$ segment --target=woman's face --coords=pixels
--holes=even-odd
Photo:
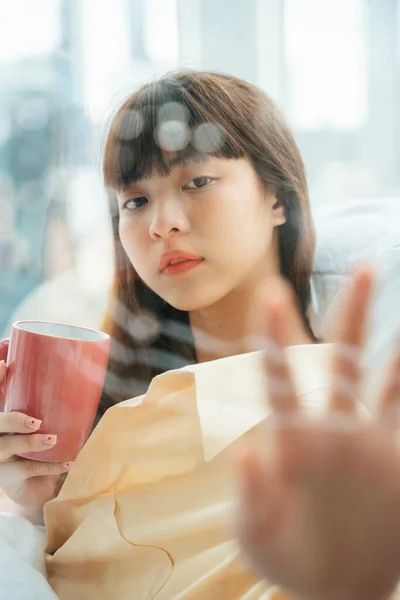
[[[275,195],[264,191],[249,159],[223,159],[210,157],[206,160],[174,167],[167,177],[154,175],[133,185],[118,194],[120,221],[119,232],[123,247],[139,277],[158,295],[175,308],[187,311],[199,310],[212,305],[247,283],[252,284],[270,272],[276,251],[273,247],[273,229],[285,221],[282,208],[272,208],[276,201]]]

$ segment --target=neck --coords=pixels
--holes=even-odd
[[[258,284],[268,284],[268,275],[260,281],[258,277],[257,284],[250,282],[234,290],[230,294],[211,306],[200,310],[191,312],[189,316],[194,338],[198,362],[205,362],[249,352],[256,349],[251,347],[249,342],[252,331],[250,326],[252,311],[257,293]],[[288,345],[309,344],[314,342],[310,334],[302,329],[292,332],[291,337],[288,341]]]
[[[210,307],[190,313],[190,321],[194,338],[198,362],[204,362],[244,353],[250,350],[246,345],[246,339],[248,332],[249,307],[252,299],[236,291],[227,297]]]

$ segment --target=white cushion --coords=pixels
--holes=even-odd
[[[400,199],[396,198],[354,200],[334,205],[320,206],[313,211],[317,232],[317,245],[312,278],[313,301],[312,324],[316,333],[322,337],[326,336],[336,312],[347,290],[353,274],[361,266],[371,261],[376,265],[377,285],[372,308],[368,340],[368,350],[366,356],[366,367],[371,377],[369,385],[374,391],[382,375],[382,369],[394,349],[394,344],[400,333]]]

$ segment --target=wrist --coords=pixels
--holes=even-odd
[[[18,506],[18,514],[29,521],[34,525],[44,525],[43,507],[32,507]]]
[[[43,506],[26,506],[17,504],[10,499],[6,496],[2,496],[0,500],[0,511],[3,511],[7,513],[18,515],[26,519],[35,525],[43,525],[44,521],[43,514]]]

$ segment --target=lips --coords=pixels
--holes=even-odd
[[[203,257],[190,253],[183,252],[179,251],[172,251],[164,254],[161,258],[159,267],[159,271],[162,273],[173,270],[178,271],[182,271],[183,268],[190,268],[195,266],[203,261]]]

